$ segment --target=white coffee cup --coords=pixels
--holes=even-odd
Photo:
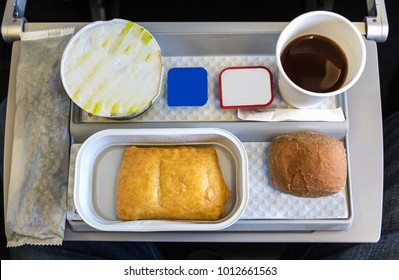
[[[285,102],[292,106],[299,108],[310,108],[315,107],[331,96],[337,95],[346,91],[356,83],[364,70],[366,59],[366,50],[363,36],[353,23],[341,15],[332,12],[322,11],[314,11],[300,15],[288,24],[281,33],[278,39],[276,47],[276,59],[279,72],[278,83],[280,93]],[[324,36],[335,42],[342,50],[345,53],[348,65],[347,77],[339,89],[329,92],[318,93],[304,89],[295,84],[288,76],[283,68],[281,60],[281,55],[286,46],[295,39],[304,35],[314,34]]]

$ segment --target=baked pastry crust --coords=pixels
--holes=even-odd
[[[125,149],[119,172],[116,193],[116,204],[118,219],[124,220],[162,219],[171,220],[216,220],[221,218],[225,212],[225,206],[230,197],[230,193],[224,181],[215,149],[206,147],[200,148],[190,146],[159,148],[143,148],[132,146]]]
[[[347,161],[345,148],[341,142],[334,138],[320,133],[309,131],[293,133],[275,137],[269,147],[268,158],[268,162],[269,172],[273,186],[282,192],[301,197],[321,197],[331,195],[340,191],[345,185],[347,177]]]

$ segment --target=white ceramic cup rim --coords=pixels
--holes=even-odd
[[[315,15],[321,15],[335,18],[342,21],[346,23],[348,27],[353,30],[357,40],[360,42],[359,46],[361,47],[360,51],[363,58],[360,65],[359,70],[350,82],[336,90],[329,92],[322,93],[310,91],[300,87],[293,82],[288,76],[283,69],[280,57],[282,52],[284,48],[289,42],[287,42],[284,46],[280,46],[281,44],[281,35],[279,37],[276,47],[276,58],[279,71],[279,74],[283,76],[290,84],[293,87],[298,91],[310,96],[321,97],[327,97],[337,95],[343,93],[354,85],[360,77],[364,69],[366,60],[366,50],[364,41],[362,36],[360,32],[353,23],[346,18],[336,13],[327,11],[313,11],[301,15],[292,20],[284,29],[281,34],[283,34],[284,31],[290,29],[301,21],[305,18],[309,17],[313,17]]]

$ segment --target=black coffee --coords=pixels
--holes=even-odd
[[[300,87],[313,92],[323,93],[333,91],[339,89],[343,84],[346,78],[348,70],[348,64],[347,59],[343,51],[335,42],[330,39],[320,35],[311,35],[300,36],[288,44],[283,51],[281,56],[281,60],[284,70],[288,76],[294,83]]]

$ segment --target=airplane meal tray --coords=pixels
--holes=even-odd
[[[217,75],[224,67],[257,65],[270,68],[273,75],[275,99],[269,110],[290,108],[281,100],[276,83],[277,75],[274,56],[276,43],[280,32],[287,23],[283,22],[221,22],[183,22],[142,23],[156,38],[161,48],[165,67],[165,75],[170,67],[205,67],[208,75],[208,101],[205,106],[196,108],[167,108],[165,101],[165,83],[160,97],[151,109],[139,117],[131,120],[118,121],[93,117],[84,112],[75,105],[71,106],[70,123],[70,132],[72,140],[70,164],[70,179],[68,188],[67,239],[131,240],[132,236],[138,240],[186,240],[254,242],[298,241],[319,242],[377,242],[380,237],[380,215],[361,215],[370,208],[376,213],[380,213],[382,196],[382,137],[380,103],[378,83],[378,65],[375,42],[384,42],[389,34],[384,1],[367,1],[368,14],[363,21],[355,24],[366,38],[366,46],[368,50],[366,69],[360,84],[335,100],[331,99],[321,106],[343,110],[344,120],[338,121],[302,120],[266,121],[242,120],[236,110],[219,110]],[[189,235],[181,234],[156,235],[151,233],[128,235],[104,235],[84,223],[76,211],[73,204],[74,170],[75,158],[81,144],[91,135],[101,130],[112,128],[172,128],[215,127],[225,129],[236,135],[244,144],[249,160],[250,199],[246,211],[236,223],[224,230],[220,237],[215,233]],[[277,135],[304,130],[315,130],[337,138],[345,143],[348,157],[348,181],[343,191],[331,197],[319,199],[301,199],[281,194],[271,188],[267,173],[266,156],[269,143]],[[21,31],[31,31],[71,26],[71,23],[31,23],[24,18],[25,2],[7,1],[2,28],[3,38],[8,42],[19,40]],[[5,153],[5,191],[7,195],[10,168],[9,164],[15,102],[13,93],[8,99]],[[11,93],[15,91],[15,71],[18,61],[19,45],[17,41],[14,45],[10,83]],[[370,144],[379,150],[365,161],[361,155],[364,150],[370,148]],[[73,23],[77,30],[87,23]],[[370,140],[366,143],[361,142],[365,136]],[[359,90],[362,97],[355,96]],[[357,222],[352,224],[355,214]],[[283,230],[290,234],[279,234]],[[366,117],[360,115],[367,111]],[[321,230],[336,231],[330,233]]]
[[[301,198],[281,193],[273,188],[268,175],[267,160],[267,151],[269,143],[275,136],[286,133],[305,130],[314,130],[330,135],[347,143],[348,120],[347,119],[346,93],[339,96],[330,98],[313,110],[321,112],[338,109],[342,110],[343,120],[339,121],[324,119],[323,121],[313,120],[304,121],[300,116],[304,111],[292,108],[281,99],[277,85],[278,75],[273,48],[253,51],[254,39],[244,49],[240,48],[241,53],[234,49],[236,40],[246,40],[246,35],[229,34],[229,40],[232,45],[225,55],[212,49],[212,42],[204,50],[206,43],[200,40],[202,34],[190,39],[195,41],[195,51],[188,49],[179,53],[171,50],[178,49],[178,40],[163,47],[164,37],[158,37],[163,54],[164,70],[164,82],[160,96],[148,111],[135,118],[127,120],[114,120],[93,116],[83,111],[76,106],[72,106],[70,128],[75,143],[71,148],[68,221],[73,231],[88,231],[95,230],[83,222],[76,210],[73,201],[74,160],[81,144],[87,137],[100,130],[111,128],[136,128],[215,127],[225,129],[235,134],[244,144],[249,160],[249,201],[245,212],[235,224],[223,230],[226,231],[272,231],[283,230],[292,231],[325,230],[345,230],[351,227],[353,215],[350,175],[344,189],[335,195],[322,198]],[[275,98],[272,104],[264,110],[272,111],[279,109],[293,110],[298,113],[299,119],[288,118],[284,121],[248,121],[240,118],[237,109],[224,110],[219,107],[219,73],[225,68],[235,66],[265,66],[272,72]],[[202,67],[206,69],[208,77],[208,101],[204,106],[192,107],[169,107],[167,103],[167,71],[174,67]],[[180,34],[184,37],[189,35]]]

